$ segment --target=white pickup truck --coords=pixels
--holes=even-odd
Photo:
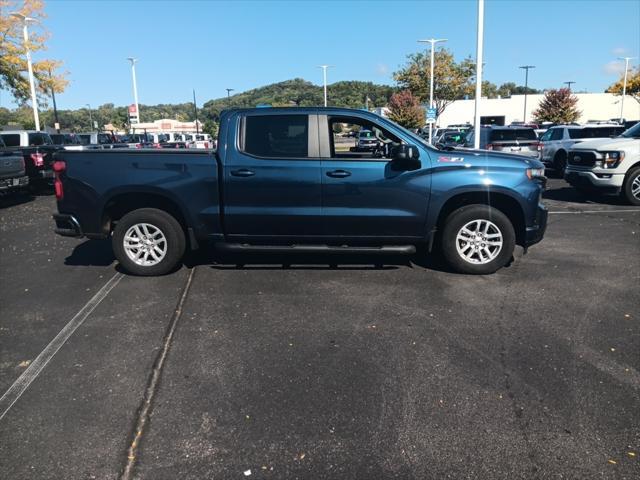
[[[579,190],[584,191],[595,191],[606,194],[618,194],[632,204],[640,206],[640,122],[617,137],[613,138],[584,141],[573,146],[568,152],[568,162],[564,177],[567,182]]]

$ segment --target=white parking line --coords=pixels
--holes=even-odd
[[[627,213],[640,212],[640,209],[617,209],[613,210],[596,210],[574,211],[549,211],[548,214],[580,214],[603,213]]]
[[[38,356],[11,386],[0,399],[0,421],[29,386],[41,372],[57,352],[85,320],[119,282],[125,276],[121,273],[116,273],[82,308],[65,326]]]

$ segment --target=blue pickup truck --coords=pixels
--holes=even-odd
[[[58,213],[54,215],[58,235],[112,239],[114,253],[124,270],[137,275],[161,275],[177,267],[187,249],[195,249],[214,244],[220,250],[242,252],[322,252],[326,253],[413,254],[421,244],[426,252],[438,247],[452,268],[462,273],[489,274],[509,263],[516,243],[526,248],[543,238],[548,214],[540,199],[545,183],[543,164],[534,159],[508,154],[468,150],[439,151],[426,144],[422,138],[384,118],[365,111],[335,108],[228,109],[221,114],[217,151],[161,150],[116,151],[112,150],[58,152],[54,166]],[[364,151],[350,147],[339,134],[345,127],[371,131],[377,140],[376,149]]]

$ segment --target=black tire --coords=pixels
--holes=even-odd
[[[567,165],[567,155],[565,151],[560,151],[555,154],[553,163],[556,173],[560,178],[564,178],[565,173]]]
[[[515,246],[515,232],[512,224],[508,217],[500,211],[487,205],[475,204],[462,207],[451,213],[447,218],[441,236],[441,246],[444,257],[452,268],[459,272],[469,274],[491,274],[504,266],[511,260]],[[502,236],[502,245],[494,258],[486,263],[475,263],[464,258],[458,251],[457,237],[462,228],[471,222],[484,220],[489,221],[497,228]]]
[[[171,215],[164,211],[151,208],[141,208],[128,213],[119,220],[113,232],[112,239],[112,246],[114,253],[122,268],[128,273],[141,276],[154,276],[163,275],[173,270],[181,260],[185,251],[186,244],[184,231],[179,222]],[[157,263],[150,265],[141,265],[135,262],[127,253],[124,245],[125,241],[125,235],[129,229],[138,224],[148,224],[160,231],[164,236],[165,242],[161,242],[160,249],[165,249],[164,257]]]
[[[623,198],[631,204],[636,206],[640,206],[640,193],[637,197],[633,195],[634,182],[636,183],[636,187],[640,181],[640,165],[631,169],[626,176],[621,193],[622,193]]]

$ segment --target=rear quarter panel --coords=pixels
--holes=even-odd
[[[152,150],[114,150],[64,151],[56,153],[56,159],[66,161],[66,170],[61,176],[64,188],[64,198],[58,202],[58,212],[73,214],[79,221],[85,233],[96,234],[105,234],[103,218],[105,208],[111,200],[122,194],[135,193],[159,195],[175,203],[182,213],[188,226],[193,228],[197,237],[203,238],[212,233],[221,232],[219,210],[218,172],[215,156],[210,152]]]

